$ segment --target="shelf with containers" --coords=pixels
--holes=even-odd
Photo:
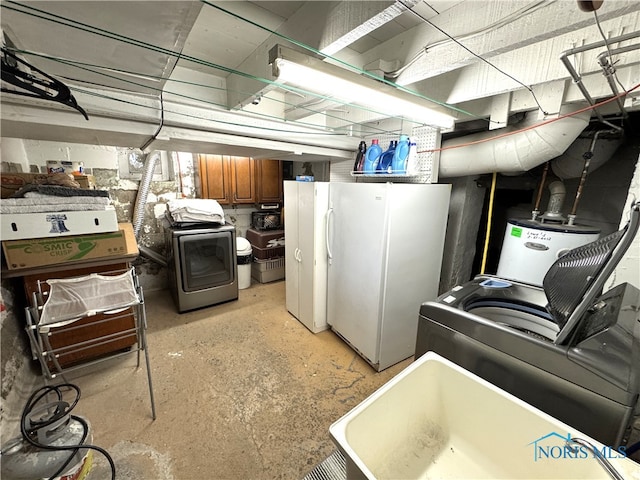
[[[439,148],[441,135],[438,128],[426,126],[414,127],[409,134],[405,134],[409,143],[415,143],[415,162],[411,170],[381,170],[373,172],[369,171],[360,171],[355,169],[350,172],[352,177],[359,179],[372,180],[378,179],[395,180],[410,183],[438,183]],[[397,134],[385,134],[367,138],[365,141],[368,151],[374,139],[378,141],[378,145],[388,145],[392,142],[400,141],[401,136]],[[387,150],[382,150],[381,154],[385,154]]]

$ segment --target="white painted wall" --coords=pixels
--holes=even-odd
[[[82,162],[86,168],[118,169],[118,147],[90,145],[33,140],[26,140],[11,138],[3,138],[0,144],[0,150],[3,162],[20,163],[23,167],[23,172],[29,172],[32,165],[38,166],[41,172],[46,172],[46,161],[52,160],[78,162]]]
[[[29,164],[23,141],[19,139],[9,138],[2,138],[0,141],[0,157],[4,167],[10,167],[11,171],[29,172]]]

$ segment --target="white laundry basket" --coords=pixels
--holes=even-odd
[[[243,237],[237,237],[236,241],[237,259],[238,283],[238,289],[244,289],[249,288],[251,284],[251,274],[252,252],[252,247],[249,241]]]

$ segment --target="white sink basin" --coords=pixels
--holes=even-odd
[[[416,479],[420,478],[449,479],[457,478],[516,479],[600,479],[609,477],[590,449],[583,447],[573,452],[565,448],[567,437],[584,439],[606,454],[611,465],[626,479],[640,479],[640,465],[598,442],[430,351],[408,367],[330,427],[330,435],[347,460],[347,479]]]

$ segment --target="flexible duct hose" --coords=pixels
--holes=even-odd
[[[443,178],[492,173],[518,174],[532,169],[564,153],[589,123],[590,113],[589,111],[565,117],[555,122],[537,126],[538,122],[535,112],[528,114],[524,121],[520,124],[493,131],[480,133],[443,141],[438,174]],[[450,148],[457,145],[474,143],[472,142],[483,142],[474,144],[472,148]],[[504,135],[505,132],[515,132],[511,135],[493,139],[499,135]],[[571,107],[575,111],[578,107]]]
[[[154,151],[153,153],[145,155],[144,168],[135,203],[133,214],[133,221],[134,233],[137,241],[139,238],[140,232],[144,219],[145,210],[148,194],[154,171],[161,154],[159,151]]]

